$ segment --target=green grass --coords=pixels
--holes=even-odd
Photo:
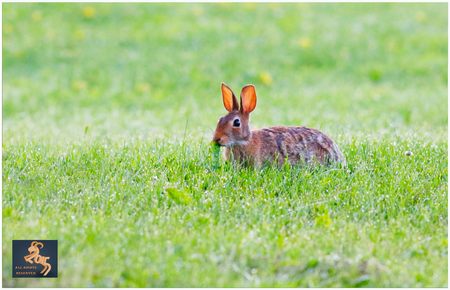
[[[3,285],[16,287],[187,286],[233,286],[444,287],[448,285],[448,219],[447,4],[16,4],[3,4],[3,223],[2,232]],[[251,121],[254,128],[275,125],[304,125],[320,129],[335,139],[347,158],[348,169],[268,167],[258,170],[217,163],[209,144],[217,119],[225,112],[220,97],[220,84],[224,80],[238,93],[243,84],[255,83],[259,99]],[[11,239],[58,239],[59,243],[59,277],[55,279],[11,279]]]

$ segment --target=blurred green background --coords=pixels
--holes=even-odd
[[[245,3],[182,4],[4,3],[3,8],[3,200],[2,253],[4,286],[74,287],[183,287],[281,286],[288,287],[445,287],[448,283],[448,191],[447,88],[448,70],[447,3],[422,4],[349,4],[267,4]],[[223,164],[213,169],[208,145],[218,118],[225,113],[219,92],[223,80],[238,94],[244,84],[255,83],[259,102],[250,122],[254,129],[274,125],[303,125],[319,129],[335,139],[348,159],[348,171],[323,168],[315,170],[284,167],[255,170]],[[59,279],[11,279],[11,239],[59,239]]]
[[[219,115],[224,113],[220,97],[220,84],[223,80],[238,93],[245,83],[256,84],[259,100],[257,109],[253,115],[253,127],[277,124],[296,125],[302,124],[335,132],[352,134],[385,131],[447,131],[447,4],[260,4],[250,3],[184,4],[160,4],[4,4],[3,9],[3,66],[4,72],[3,105],[4,137],[7,141],[21,137],[57,140],[63,138],[76,139],[88,132],[92,136],[174,136],[182,134],[187,126],[190,134],[209,138]]]

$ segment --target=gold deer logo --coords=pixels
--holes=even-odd
[[[33,241],[28,249],[29,255],[25,256],[24,257],[25,261],[31,264],[36,263],[36,264],[40,264],[43,266],[43,270],[39,273],[43,274],[43,276],[47,276],[47,275],[51,269],[51,265],[46,261],[51,258],[42,256],[39,254],[40,250],[44,247],[43,243],[35,241]]]

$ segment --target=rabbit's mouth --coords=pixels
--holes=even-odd
[[[212,141],[212,143],[216,145],[217,146],[224,147],[243,146],[247,145],[248,144],[248,140],[247,139],[241,140],[236,140],[233,138],[228,137],[230,136],[222,136],[220,137],[214,137]]]
[[[218,142],[214,140],[210,142],[212,143],[211,144],[214,146],[221,147],[225,147],[225,145],[221,144]]]
[[[221,140],[214,140],[211,142],[214,146],[223,147],[230,147],[234,145],[233,142],[227,141],[229,142],[221,142]]]
[[[217,136],[218,135],[214,136],[212,142],[216,144],[218,146],[222,146],[226,147],[233,143],[233,141],[229,136],[225,135],[221,135]]]
[[[213,145],[218,146],[224,146],[226,145],[222,144],[222,138],[214,138],[211,142]]]

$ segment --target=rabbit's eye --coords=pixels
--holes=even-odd
[[[239,119],[235,119],[233,122],[233,126],[236,127],[240,127],[240,120]]]

